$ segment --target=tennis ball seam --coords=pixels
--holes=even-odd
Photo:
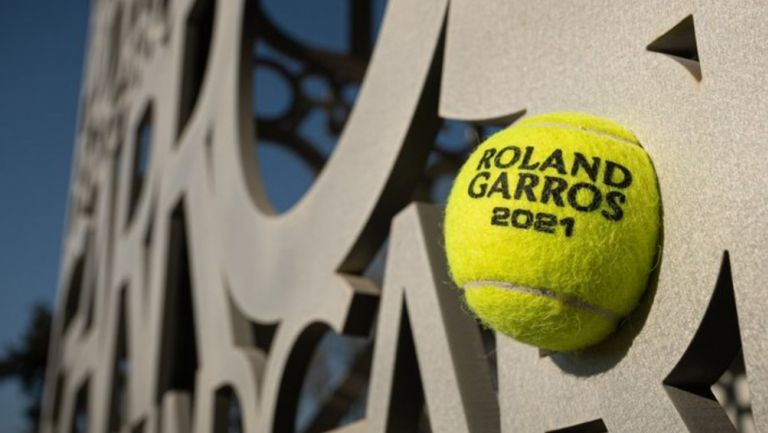
[[[539,122],[535,123],[528,123],[520,126],[529,127],[535,127],[558,128],[577,130],[591,133],[598,136],[615,140],[624,143],[637,146],[641,146],[638,141],[633,141],[623,137],[604,131],[602,131],[586,127],[574,125],[566,123],[554,122]]]
[[[599,315],[615,324],[619,323],[622,319],[619,315],[611,311],[589,303],[576,296],[567,294],[559,293],[552,290],[539,288],[533,288],[516,285],[504,281],[494,280],[477,280],[464,283],[462,287],[465,291],[485,287],[493,287],[505,290],[536,296],[540,296],[555,300],[578,310]]]

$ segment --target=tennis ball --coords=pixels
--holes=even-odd
[[[551,113],[528,118],[490,137],[473,152],[461,169],[450,192],[445,212],[444,231],[446,252],[452,278],[463,291],[466,303],[485,325],[522,342],[552,351],[578,350],[603,340],[638,303],[647,285],[657,252],[660,222],[660,200],[657,181],[651,161],[633,134],[612,121],[580,113]]]

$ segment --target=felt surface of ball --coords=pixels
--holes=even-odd
[[[581,113],[551,113],[525,119],[491,136],[474,151],[460,170],[449,195],[444,222],[445,246],[452,279],[463,290],[467,305],[485,325],[520,341],[551,351],[572,351],[592,345],[606,338],[637,305],[648,283],[658,253],[661,204],[656,176],[651,160],[632,133],[612,121]]]

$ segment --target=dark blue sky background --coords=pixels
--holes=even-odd
[[[0,211],[0,349],[18,340],[27,323],[33,304],[39,301],[52,305],[57,281],[61,234],[63,225],[80,85],[89,9],[88,1],[29,1],[0,1],[0,141],[0,183],[2,187],[2,202]],[[0,432],[20,431],[23,421],[22,414],[24,402],[15,383],[2,383],[0,387]]]

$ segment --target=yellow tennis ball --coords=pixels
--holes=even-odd
[[[658,248],[660,220],[660,199],[657,181],[651,160],[632,133],[612,121],[580,113],[553,113],[528,118],[490,137],[477,148],[462,167],[451,190],[446,209],[444,225],[445,245],[452,278],[464,292],[466,303],[484,324],[522,342],[553,351],[577,350],[600,342],[615,329],[620,320],[634,309],[647,286]]]

